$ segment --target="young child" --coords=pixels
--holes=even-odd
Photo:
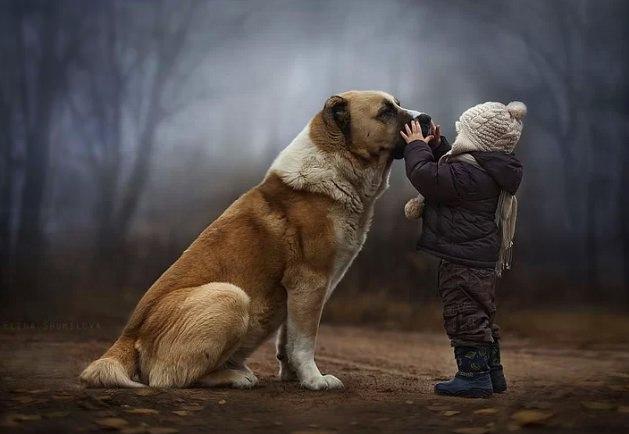
[[[506,390],[507,386],[500,361],[499,329],[494,320],[496,310],[494,297],[496,276],[510,267],[510,252],[514,233],[517,204],[515,195],[522,177],[522,165],[513,153],[522,131],[522,120],[526,113],[526,106],[520,102],[512,102],[507,105],[495,102],[488,102],[473,107],[464,112],[456,124],[457,137],[451,147],[440,136],[439,127],[433,125],[430,136],[424,138],[418,121],[410,122],[401,133],[407,144],[404,151],[407,177],[425,199],[423,207],[423,230],[417,247],[441,258],[438,279],[439,292],[442,299],[444,324],[454,350],[458,371],[454,379],[435,385],[436,394],[470,397],[486,397]],[[420,212],[419,202],[415,200],[406,205],[406,213]]]

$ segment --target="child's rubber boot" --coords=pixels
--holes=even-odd
[[[507,384],[506,379],[504,375],[503,366],[501,365],[500,350],[499,344],[497,341],[489,347],[489,362],[490,376],[494,394],[495,393],[501,393],[507,391]]]
[[[452,380],[435,385],[435,393],[442,395],[455,396],[471,398],[487,398],[491,396],[493,391],[489,370],[488,357],[488,347],[457,346],[454,350],[455,357],[458,367],[458,372]]]

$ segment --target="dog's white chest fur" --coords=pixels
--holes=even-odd
[[[325,299],[328,299],[364,245],[371,222],[373,211],[373,202],[366,211],[360,214],[351,213],[344,209],[335,209],[330,217],[334,225],[336,240],[336,252],[333,270],[327,290]]]
[[[312,142],[309,136],[310,125],[307,125],[288,147],[280,153],[269,169],[269,173],[274,172],[285,182],[297,190],[307,190],[328,195],[334,199],[337,204],[331,209],[329,217],[334,227],[336,250],[333,269],[329,278],[326,296],[327,300],[363,246],[371,223],[375,201],[388,186],[388,178],[390,167],[385,161],[375,167],[364,169],[360,175],[360,179],[349,181],[348,176],[356,175],[355,167],[350,167],[352,163],[342,158],[328,155],[318,149]]]

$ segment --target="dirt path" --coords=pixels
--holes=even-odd
[[[0,332],[0,432],[94,432],[106,428],[128,433],[249,432],[457,432],[469,434],[533,429],[537,432],[629,432],[629,348],[597,349],[577,348],[563,343],[561,347],[545,348],[517,339],[506,339],[503,358],[510,384],[509,392],[484,400],[470,400],[435,396],[432,392],[433,383],[450,375],[455,369],[445,337],[433,334],[381,332],[357,328],[328,326],[321,329],[317,359],[322,372],[337,374],[347,388],[341,392],[311,392],[300,389],[298,385],[280,383],[275,376],[276,367],[272,342],[266,343],[254,356],[249,364],[261,380],[259,388],[248,391],[220,389],[152,390],[85,390],[77,383],[77,375],[87,362],[101,354],[115,336],[115,331],[107,329],[73,331],[7,330]]]

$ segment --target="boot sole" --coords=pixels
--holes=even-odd
[[[489,398],[492,394],[492,390],[478,389],[472,389],[456,392],[451,392],[441,391],[435,388],[435,393],[439,395],[448,396],[452,396],[470,398]]]

